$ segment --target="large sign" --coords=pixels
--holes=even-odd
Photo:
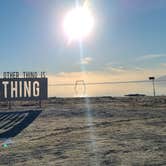
[[[3,74],[3,78],[0,78],[0,100],[3,101],[8,100],[6,101],[19,100],[42,100],[47,99],[48,93],[48,81],[45,75],[40,76],[40,78],[37,77],[37,75],[33,75],[33,77],[31,76],[29,72],[28,75],[24,75],[21,79],[20,77],[19,79],[20,73],[16,72],[4,72]],[[31,71],[31,74],[37,74],[36,72],[32,73]]]

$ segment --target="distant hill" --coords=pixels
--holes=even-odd
[[[124,96],[132,97],[145,96],[147,95],[144,94],[128,94]]]

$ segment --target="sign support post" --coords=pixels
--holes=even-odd
[[[42,100],[39,100],[39,107],[42,108]]]
[[[8,104],[8,108],[10,111],[11,107],[11,101],[9,99]]]

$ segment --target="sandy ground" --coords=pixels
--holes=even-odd
[[[166,165],[166,97],[158,97],[154,98],[150,97],[132,98],[123,97],[119,98],[105,97],[100,98],[89,98],[85,99],[77,98],[52,98],[45,102],[41,113],[38,118],[18,135],[12,139],[15,142],[7,148],[0,147],[0,165],[23,166],[93,166],[122,166],[157,166]],[[22,106],[17,103],[12,107],[12,111],[21,110],[35,110],[35,106],[27,103]],[[0,112],[8,111],[3,106],[5,105],[1,105]]]

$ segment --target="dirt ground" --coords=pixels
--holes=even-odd
[[[7,148],[0,147],[0,165],[3,166],[7,165],[14,166],[96,166],[166,166],[166,97],[131,97],[133,98],[125,97],[118,98],[106,97],[96,98],[51,98],[43,104],[42,112],[32,124],[31,124],[13,139],[14,143]],[[12,107],[12,111],[25,110],[36,110],[35,106],[31,103],[25,103],[23,104],[17,103]],[[0,112],[8,111],[1,102],[0,108]]]

